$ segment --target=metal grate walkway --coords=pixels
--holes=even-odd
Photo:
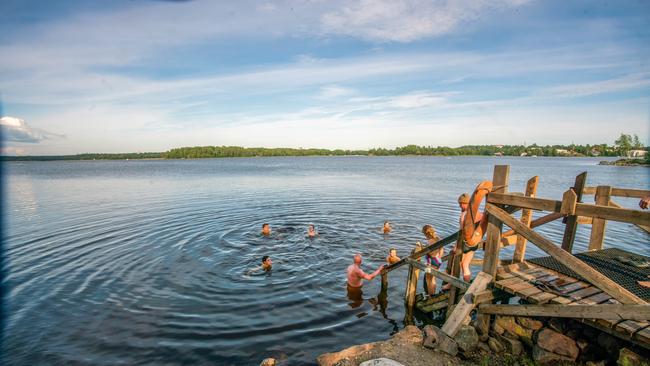
[[[648,257],[628,252],[617,248],[609,248],[607,249],[577,254],[575,256],[599,272],[646,301],[650,302],[650,288],[646,288],[638,284],[638,281],[650,281],[650,258]],[[551,269],[566,275],[585,281],[586,280],[550,256],[527,260],[528,262]]]

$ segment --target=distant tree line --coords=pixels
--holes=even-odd
[[[648,147],[643,147],[637,135],[632,135],[621,134],[612,147],[606,144],[586,145],[549,145],[541,146],[536,144],[528,145],[468,145],[455,148],[439,146],[438,147],[428,146],[408,145],[392,149],[378,148],[367,150],[346,150],[278,148],[247,148],[236,146],[208,146],[175,148],[165,152],[130,153],[108,154],[83,154],[59,156],[2,156],[1,160],[38,160],[42,161],[51,160],[102,160],[125,159],[185,159],[208,158],[243,157],[302,156],[340,156],[347,155],[392,156],[418,155],[427,156],[455,156],[468,155],[491,156],[495,155],[512,156],[625,156],[632,149],[648,150]],[[650,157],[650,153],[645,156]]]

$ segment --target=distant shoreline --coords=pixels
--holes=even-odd
[[[236,146],[202,146],[175,148],[165,152],[123,153],[89,153],[70,155],[25,156],[0,156],[0,161],[62,161],[85,160],[152,160],[251,157],[308,156],[432,156],[448,157],[461,156],[526,157],[620,157],[621,153],[616,147],[612,147],[605,144],[595,145],[553,145],[539,146],[534,144],[529,146],[517,145],[470,145],[453,148],[441,146],[436,147],[426,146],[409,145],[392,149],[376,148],[365,150],[322,149],[308,148],[247,148]]]

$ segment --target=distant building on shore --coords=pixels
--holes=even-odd
[[[632,150],[629,150],[627,153],[627,157],[630,158],[645,158],[648,152],[645,150],[636,149]]]

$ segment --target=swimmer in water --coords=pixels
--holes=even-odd
[[[396,250],[395,248],[391,248],[389,251],[389,255],[386,259],[386,260],[389,265],[392,264],[399,262],[401,260],[397,255]]]
[[[269,236],[271,233],[271,229],[269,224],[268,223],[264,223],[262,226],[261,234],[265,236]]]
[[[387,221],[385,221],[382,229],[384,234],[385,234],[389,233],[392,229],[389,222]]]
[[[265,271],[270,271],[272,268],[272,262],[271,258],[267,255],[262,257],[262,269]]]
[[[308,231],[307,236],[310,237],[314,237],[318,235],[318,234],[315,230],[314,225],[309,225],[308,227]]]
[[[371,274],[366,274],[360,267],[362,262],[362,258],[360,254],[355,254],[353,262],[347,269],[347,281],[348,287],[357,288],[362,288],[364,279],[369,281],[379,275],[384,266],[383,264],[375,271]]]

